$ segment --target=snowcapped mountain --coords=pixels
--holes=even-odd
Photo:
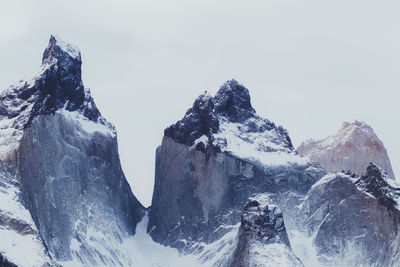
[[[95,105],[88,89],[84,87],[81,78],[81,57],[78,49],[64,42],[58,37],[52,36],[44,53],[41,67],[32,77],[18,82],[0,95],[0,143],[2,164],[0,171],[0,228],[2,239],[0,246],[0,254],[9,261],[20,266],[36,266],[62,264],[84,265],[121,266],[132,265],[132,260],[119,247],[124,239],[134,234],[137,223],[142,219],[145,210],[133,195],[122,171],[119,160],[115,128],[102,117]]]
[[[240,222],[244,206],[253,194],[269,193],[276,203],[285,202],[290,198],[292,202],[296,202],[307,193],[308,189],[326,173],[319,165],[297,155],[286,130],[270,121],[258,116],[251,105],[248,89],[241,85],[234,79],[222,85],[217,94],[213,97],[206,93],[198,97],[182,119],[165,130],[162,145],[157,149],[155,186],[148,229],[153,239],[160,243],[176,247],[185,252],[202,251],[210,244],[217,242],[231,231]],[[225,266],[218,262],[217,266]],[[211,257],[207,251],[207,258]]]
[[[364,172],[370,162],[373,162],[380,166],[388,173],[391,178],[394,178],[394,175],[389,157],[383,144],[370,126],[363,122],[358,121],[354,121],[350,123],[344,122],[339,130],[334,134],[322,140],[315,140],[311,139],[301,144],[297,150],[300,155],[307,156],[311,159],[320,163],[322,167],[330,171],[337,172],[344,170],[349,170],[360,175]]]
[[[22,80],[0,94],[0,266],[158,266],[211,266],[215,267],[242,266],[400,266],[399,248],[400,186],[393,179],[390,163],[384,147],[370,127],[361,122],[345,123],[338,133],[321,141],[308,141],[299,148],[299,152],[309,157],[301,157],[293,147],[287,131],[269,120],[258,116],[251,104],[249,90],[233,79],[222,85],[215,96],[205,93],[198,97],[182,119],[165,129],[162,143],[156,152],[155,185],[151,208],[145,209],[133,195],[121,168],[115,128],[99,113],[88,88],[84,87],[81,78],[81,58],[79,49],[52,35],[43,56],[41,67],[32,77]],[[355,172],[328,173],[321,165],[330,171],[349,169]]]

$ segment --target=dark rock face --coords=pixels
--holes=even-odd
[[[195,141],[199,138],[204,135],[211,138],[212,133],[216,132],[219,127],[219,123],[217,118],[214,112],[214,102],[211,96],[207,92],[197,98],[194,103],[192,108],[187,111],[183,119],[175,124],[169,127],[164,131],[164,135],[171,138],[175,140],[179,143],[189,146],[193,145]],[[198,147],[199,150],[205,151],[205,146],[200,144]]]
[[[282,213],[278,207],[269,203],[265,198],[251,199],[245,206],[241,220],[238,236],[238,243],[229,266],[245,267],[243,266],[275,266],[279,263],[285,266],[303,266],[300,260],[291,252],[290,243],[286,231]]]
[[[290,247],[289,239],[286,232],[282,214],[278,207],[274,205],[269,206],[266,204],[262,205],[256,200],[250,200],[246,205],[243,213],[241,219],[241,227],[243,234],[251,238],[263,241],[270,242],[274,242],[278,240]]]
[[[400,213],[398,206],[399,194],[399,186],[392,182],[380,168],[370,163],[365,175],[360,177],[343,173],[329,174],[314,185],[307,195],[300,208],[298,225],[306,235],[304,239],[311,238],[316,250],[317,258],[320,264],[327,266],[398,266],[400,262],[398,251],[400,247],[400,239],[398,232]]]
[[[0,254],[0,267],[16,267],[18,266],[14,264],[9,262],[10,261],[6,261],[8,260]]]
[[[220,123],[221,119],[225,120],[232,123],[242,123],[247,124],[249,132],[261,132],[274,130],[279,143],[288,149],[293,149],[290,138],[286,130],[282,127],[278,126],[266,119],[260,118],[256,113],[250,102],[250,97],[248,89],[241,85],[235,80],[230,80],[223,84],[215,96],[213,97],[206,92],[197,98],[194,103],[192,108],[187,111],[183,119],[168,128],[164,131],[164,136],[171,138],[178,143],[190,146],[194,145],[196,141],[203,136],[208,137],[207,145],[200,143],[196,143],[196,149],[201,151],[206,152],[206,148],[211,146],[213,150],[220,151],[220,146],[214,144],[213,134],[220,132]]]
[[[216,112],[227,118],[232,122],[243,122],[256,114],[256,113],[252,106],[251,107],[249,90],[235,80],[230,80],[221,86],[215,97]]]
[[[251,106],[248,90],[234,81],[227,81],[214,98],[205,93],[198,98],[182,120],[166,129],[162,144],[157,150],[155,184],[148,230],[155,241],[184,249],[199,241],[207,243],[213,242],[227,232],[221,225],[234,225],[240,222],[242,209],[249,197],[256,193],[270,192],[279,195],[286,192],[295,192],[299,197],[304,195],[308,190],[325,172],[318,165],[303,159],[295,154],[287,131],[268,120],[258,117]],[[240,152],[251,149],[250,154],[242,156]]]
[[[19,117],[14,127],[18,129],[24,129],[36,116],[53,114],[58,110],[64,108],[69,111],[78,111],[90,120],[105,123],[90,94],[89,89],[85,88],[81,79],[81,59],[79,50],[72,46],[53,36],[51,36],[49,44],[44,53],[42,61],[42,65],[39,71],[38,76],[29,81],[22,81],[18,84],[3,92],[0,96],[0,115],[9,119]]]
[[[400,197],[400,188],[395,188],[388,183],[389,178],[387,174],[384,170],[372,163],[371,162],[367,169],[366,173],[359,178],[356,183],[359,187],[363,188],[366,192],[370,193],[377,199],[379,204],[386,206],[389,211],[395,211],[397,203],[396,199]]]
[[[119,159],[116,133],[114,127],[102,117],[95,105],[88,89],[84,87],[81,78],[81,59],[79,50],[57,38],[52,36],[43,56],[42,65],[38,72],[32,79],[20,82],[0,95],[0,119],[2,123],[0,139],[2,166],[1,171],[6,174],[0,176],[0,184],[15,204],[13,217],[20,217],[12,230],[23,236],[28,233],[17,231],[16,227],[33,230],[30,234],[38,237],[32,246],[38,251],[44,250],[39,261],[53,265],[57,262],[67,262],[89,266],[129,266],[133,264],[126,252],[120,249],[123,240],[133,235],[137,224],[145,214],[145,209],[133,195],[122,171]],[[0,205],[0,219],[4,207]],[[0,220],[0,227],[6,223]],[[18,198],[13,195],[18,193]]]

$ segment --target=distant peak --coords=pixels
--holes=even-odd
[[[233,79],[224,83],[219,89],[215,97],[214,96],[215,102],[216,112],[220,113],[228,118],[233,122],[241,122],[255,115],[255,111],[251,104],[249,90],[238,82]]]
[[[51,35],[50,38],[49,43],[43,54],[42,63],[52,63],[54,59],[61,60],[76,61],[80,62],[81,60],[81,54],[79,48],[62,40],[61,38],[56,35]]]
[[[341,133],[347,129],[352,128],[358,128],[367,129],[372,131],[372,129],[369,125],[364,122],[356,120],[355,120],[351,122],[343,122],[337,133]]]

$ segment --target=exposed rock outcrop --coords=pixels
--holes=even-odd
[[[400,236],[398,232],[400,217],[399,203],[400,197],[400,186],[387,176],[383,169],[371,163],[364,175],[360,176],[347,172],[327,175],[315,184],[307,195],[300,208],[300,219],[298,223],[308,238],[310,238],[316,249],[316,255],[320,264],[324,266],[398,266],[400,262],[398,252],[400,248]],[[306,236],[303,243],[306,243]]]
[[[315,140],[311,139],[301,144],[297,150],[300,155],[307,156],[312,160],[319,162],[321,166],[330,171],[335,172],[339,172],[342,170],[349,170],[359,175],[361,175],[371,161],[383,168],[388,173],[391,178],[395,178],[392,168],[391,163],[384,145],[374,132],[372,128],[363,122],[357,121],[350,123],[344,122],[339,130],[331,136],[321,140]]]
[[[259,117],[251,106],[248,90],[233,79],[225,83],[214,97],[206,93],[197,98],[192,108],[187,111],[183,119],[166,129],[161,145],[157,150],[155,184],[148,231],[156,241],[164,244],[182,248],[186,248],[199,242],[209,243],[216,240],[226,233],[226,228],[221,225],[235,225],[240,221],[242,209],[249,197],[256,193],[271,192],[278,196],[282,193],[291,192],[299,198],[307,192],[311,185],[324,175],[325,171],[316,164],[296,155],[287,131],[266,119]]]
[[[300,260],[296,257],[292,251],[286,230],[282,213],[276,205],[269,203],[267,196],[260,195],[250,199],[244,209],[241,219],[241,223],[238,235],[238,243],[233,255],[232,260],[229,265],[233,267],[268,266],[303,266]]]
[[[84,87],[81,78],[81,57],[78,49],[56,37],[51,36],[49,44],[44,53],[41,68],[31,79],[21,81],[2,93],[0,97],[0,142],[2,165],[1,187],[0,194],[9,199],[9,203],[0,201],[0,219],[2,213],[9,217],[0,221],[0,228],[19,236],[33,235],[36,239],[31,238],[37,254],[42,256],[38,262],[31,261],[31,265],[39,266],[56,262],[71,262],[87,266],[132,265],[129,255],[125,255],[118,247],[125,238],[134,234],[136,226],[146,211],[132,193],[122,171],[119,159],[115,128],[102,117],[93,100],[88,89]],[[11,253],[3,253],[7,259],[19,265],[18,260],[13,258]],[[11,210],[6,205],[10,203],[16,207]]]

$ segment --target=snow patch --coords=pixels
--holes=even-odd
[[[279,139],[276,132],[273,130],[269,131],[267,130],[258,132],[250,131],[247,127],[240,123],[234,123],[224,120],[220,120],[220,131],[213,135],[213,145],[220,147],[223,152],[228,152],[235,156],[265,165],[270,166],[283,166],[296,164],[299,165],[304,165],[308,163],[308,159],[297,155],[289,149],[284,147],[279,143]],[[256,124],[257,120],[253,119]]]
[[[64,109],[56,112],[57,113],[62,115],[68,119],[76,123],[81,126],[82,129],[91,134],[96,133],[100,133],[114,137],[116,136],[116,134],[115,130],[111,127],[98,122],[94,122],[90,120],[77,111],[69,111]]]
[[[80,51],[78,47],[68,43],[62,40],[59,36],[55,35],[52,35],[54,38],[56,42],[56,45],[63,51],[67,53],[73,58],[80,59]]]

